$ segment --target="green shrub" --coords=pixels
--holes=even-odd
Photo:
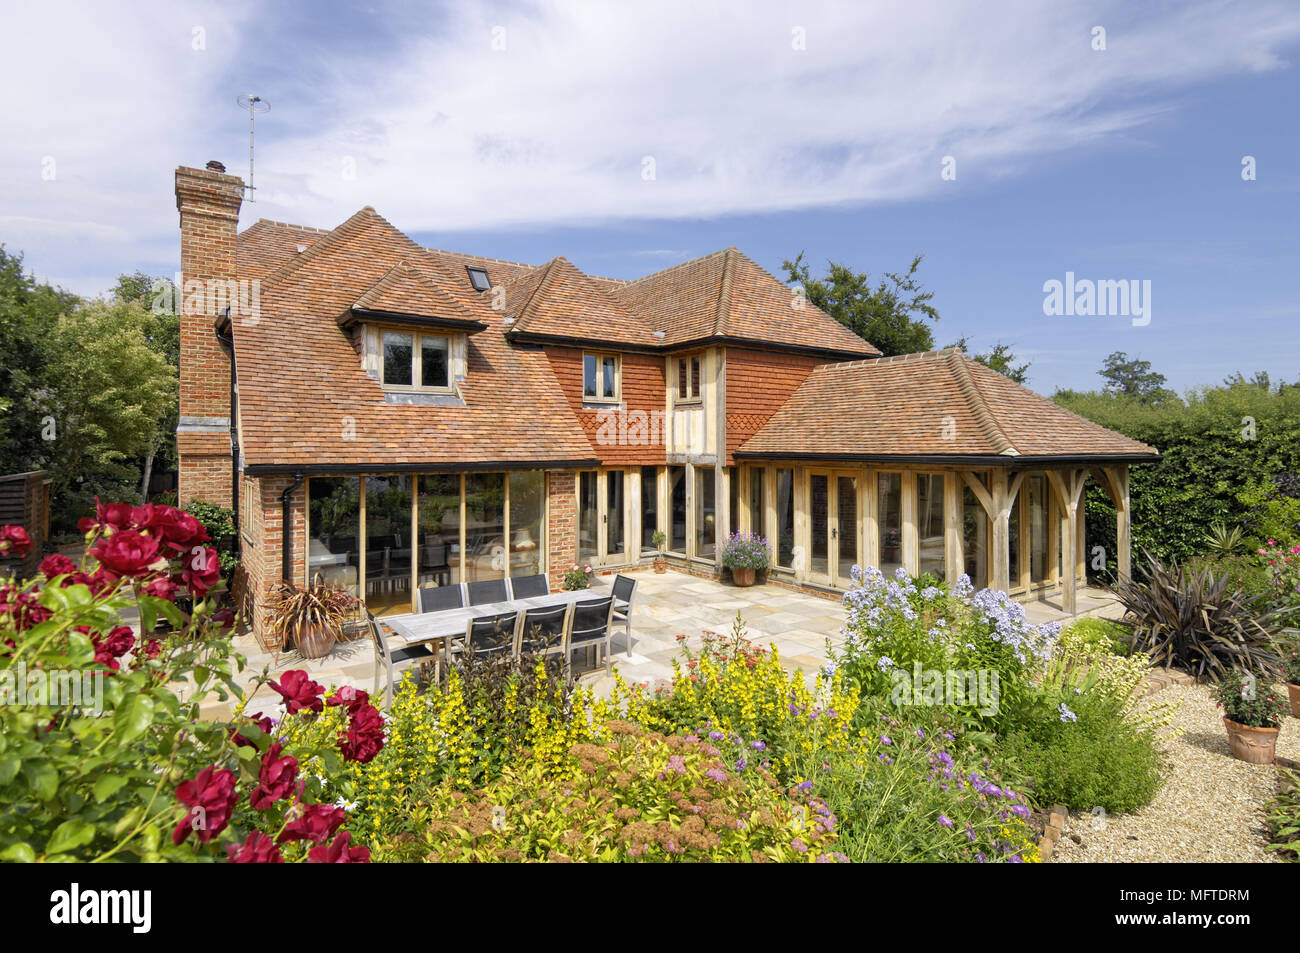
[[[1062,630],[1061,641],[1063,646],[1077,644],[1091,647],[1120,656],[1132,654],[1132,628],[1119,621],[1087,617],[1074,620]]]
[[[1280,859],[1291,862],[1300,861],[1300,774],[1288,771],[1281,771],[1283,790],[1266,808],[1267,825],[1271,841],[1266,849],[1278,854]]]
[[[223,576],[228,580],[232,571],[238,566],[237,545],[237,531],[234,521],[234,510],[219,505],[193,499],[184,508],[203,524],[209,535],[211,544],[219,552]]]

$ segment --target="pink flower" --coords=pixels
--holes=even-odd
[[[346,831],[339,834],[337,838],[328,846],[321,846],[310,849],[308,853],[308,863],[370,863],[370,850],[364,846],[349,846],[350,834]]]
[[[33,544],[25,528],[16,525],[6,525],[0,528],[0,556],[24,556]]]
[[[283,863],[283,859],[275,843],[269,835],[259,831],[252,831],[242,845],[237,846],[233,844],[226,845],[226,850],[228,854],[228,863]]]

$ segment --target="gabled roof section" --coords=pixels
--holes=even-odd
[[[410,320],[415,323],[459,327],[469,331],[483,330],[486,326],[449,294],[418,270],[403,261],[397,264],[365,291],[338,320],[346,328],[368,314]]]
[[[779,345],[787,349],[847,356],[877,356],[880,352],[764,270],[733,246],[611,289],[610,296],[649,324],[652,331],[663,331],[663,345],[672,348],[713,340]]]
[[[819,366],[760,430],[737,450],[737,456],[839,457],[860,459],[978,457],[993,465],[1016,465],[1040,457],[1092,457],[1155,458],[1157,450],[1078,416],[953,349],[869,360]]]
[[[506,316],[514,321],[510,330],[511,336],[572,340],[590,340],[612,345],[653,348],[661,343],[644,320],[628,311],[594,281],[561,256],[506,287]]]

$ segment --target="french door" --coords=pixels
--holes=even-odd
[[[854,564],[860,563],[859,546],[860,534],[858,477],[855,473],[828,471],[811,471],[809,479],[809,518],[811,535],[808,563],[808,577],[810,581],[833,588],[847,588],[851,583],[851,570]]]
[[[579,472],[577,499],[578,531],[578,563],[599,566],[625,565],[628,561],[627,484],[625,470],[593,471]]]

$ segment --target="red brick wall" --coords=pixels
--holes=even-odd
[[[811,357],[746,350],[727,347],[726,352],[726,381],[727,465],[734,465],[734,450],[762,427],[816,367],[825,362]]]
[[[552,589],[559,589],[562,585],[565,572],[576,563],[577,555],[576,488],[574,471],[547,471],[548,514],[547,535],[548,559],[548,576]]]
[[[272,586],[281,581],[282,567],[282,518],[280,496],[293,480],[285,477],[245,478],[241,486],[241,522],[246,528],[243,544],[242,560],[248,575],[249,587],[255,602],[254,617],[250,621],[256,632],[261,633],[265,625],[266,598]],[[292,554],[292,582],[301,583],[305,575],[306,543],[306,483],[291,496]]]
[[[228,419],[230,412],[230,359],[216,337],[213,329],[218,302],[185,287],[191,280],[230,282],[237,279],[236,250],[238,214],[242,198],[242,182],[238,177],[212,171],[181,167],[175,173],[175,187],[181,234],[180,343],[180,416]],[[181,503],[197,498],[227,506],[231,504],[229,439],[217,434],[184,432],[184,420],[178,433],[179,477],[178,495]]]
[[[616,466],[663,464],[665,457],[665,395],[664,362],[661,357],[633,354],[622,354],[622,399],[626,414],[617,409],[603,414],[598,410],[584,410],[582,405],[583,365],[581,350],[548,346],[545,351],[560,386],[603,465]],[[647,417],[630,416],[637,411],[643,412]]]

